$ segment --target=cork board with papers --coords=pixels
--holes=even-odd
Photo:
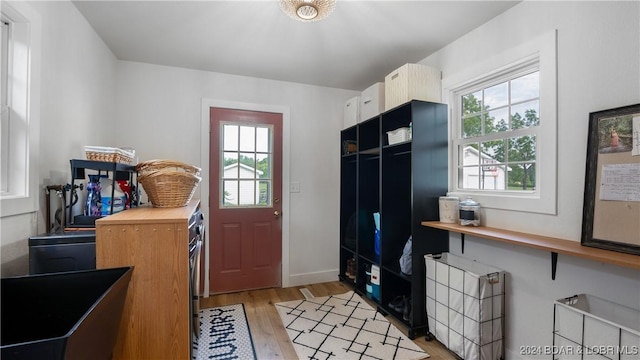
[[[640,104],[590,113],[583,211],[582,235],[581,242],[584,245],[640,255]]]

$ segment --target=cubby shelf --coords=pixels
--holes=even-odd
[[[458,224],[444,223],[437,221],[423,221],[422,226],[435,228],[452,232],[461,233],[462,249],[464,253],[464,236],[469,235],[491,240],[547,251],[551,252],[552,268],[552,279],[555,279],[557,260],[558,254],[562,254],[615,265],[633,269],[640,270],[640,256],[631,254],[584,246],[580,242],[532,234],[501,229],[489,227],[474,227],[462,226]]]
[[[447,105],[414,100],[341,131],[343,155],[341,159],[340,264],[339,278],[352,285],[359,294],[366,295],[367,269],[376,265],[380,271],[379,297],[373,300],[381,312],[392,316],[407,327],[409,337],[413,338],[420,331],[428,331],[425,311],[424,255],[448,251],[448,238],[445,232],[421,226],[421,221],[438,219],[438,197],[447,192]],[[402,273],[399,262],[407,240],[412,235],[411,270],[411,277]],[[401,128],[412,128],[412,137],[405,141],[390,144],[387,134]],[[409,308],[417,309],[406,314],[394,310],[391,304],[397,296],[405,297]],[[346,271],[355,257],[356,281],[350,281]],[[355,157],[344,152],[354,141],[356,145]],[[376,225],[374,216],[377,212],[379,216],[379,241],[375,236]]]
[[[115,182],[118,180],[125,180],[133,183],[134,175],[136,180],[134,188],[138,189],[136,166],[127,164],[89,160],[77,159],[71,159],[70,162],[72,178],[71,179],[71,187],[75,186],[75,180],[86,181],[86,170],[97,171],[97,175],[107,174],[111,173],[112,189],[110,196],[113,198],[115,193]],[[95,228],[95,220],[102,217],[82,216],[77,216],[77,218],[90,223],[78,224],[72,214],[72,199],[70,196],[69,200],[67,217],[65,227],[68,228]],[[139,200],[136,195],[136,202],[131,202],[131,206],[139,206]],[[134,197],[131,189],[128,195],[131,200]],[[113,213],[113,201],[110,206],[109,213]]]

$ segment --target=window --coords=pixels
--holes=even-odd
[[[39,124],[39,99],[40,35],[41,23],[39,14],[24,2],[5,1],[1,10],[2,67],[0,73],[2,94],[0,151],[1,169],[0,186],[1,216],[6,216],[37,211],[38,177],[37,164]]]
[[[458,96],[460,116],[456,118],[461,131],[454,143],[458,150],[457,165],[458,189],[472,189],[492,191],[506,190],[535,192],[536,176],[536,150],[537,130],[540,123],[539,112],[539,69],[527,69],[521,74],[517,74],[486,87],[464,93]]]
[[[10,46],[9,44],[11,40],[9,35],[12,29],[11,23],[6,20],[3,15],[0,19],[0,34],[1,40],[0,57],[0,79],[1,85],[0,89],[1,105],[0,109],[1,123],[0,133],[1,137],[0,141],[1,147],[0,151],[1,157],[0,162],[3,166],[0,170],[0,194],[4,194],[8,192],[8,177],[9,151],[9,113],[8,96],[9,52]]]
[[[471,196],[485,207],[490,208],[556,214],[556,127],[556,45],[555,31],[491,58],[449,79],[443,79],[443,84],[450,108],[451,138],[450,179],[450,195],[462,197]]]
[[[263,125],[228,123],[222,123],[221,139],[222,149],[221,169],[222,185],[221,204],[223,208],[236,207],[259,207],[272,206],[272,172],[271,167],[273,135],[272,127]]]

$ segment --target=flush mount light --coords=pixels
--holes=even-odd
[[[283,12],[295,19],[304,22],[312,22],[319,21],[326,18],[334,9],[335,7],[336,0],[280,0],[280,6]]]

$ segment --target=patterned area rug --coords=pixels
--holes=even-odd
[[[200,336],[197,342],[193,344],[193,360],[200,360],[211,359],[214,360],[229,360],[236,359],[247,360],[256,359],[255,351],[243,303],[233,305],[204,309],[200,310]]]
[[[389,322],[363,299],[352,291],[344,294],[285,302],[275,304],[283,323],[292,342],[299,359],[335,360],[352,359],[401,359],[405,360],[426,358],[430,356],[414,343]]]

